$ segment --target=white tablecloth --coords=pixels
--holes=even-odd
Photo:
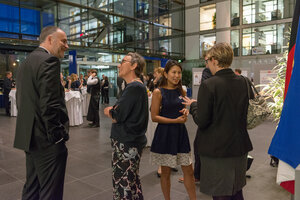
[[[147,145],[145,146],[151,146],[154,135],[155,130],[157,125],[157,123],[152,121],[151,116],[150,108],[151,106],[152,96],[150,97],[148,97],[149,114],[149,116],[148,125],[146,135],[147,141]]]
[[[11,103],[11,108],[10,113],[11,111],[11,116],[12,116],[16,117],[17,115],[16,99],[16,90],[11,90],[9,94],[9,99]]]
[[[82,101],[83,99],[82,104],[83,104],[82,107],[82,112],[83,116],[87,116],[88,110],[90,99],[90,94],[87,93],[87,89],[86,87],[82,87],[81,89],[82,95]]]
[[[66,106],[68,111],[69,120],[69,124],[70,126],[74,126],[79,125],[83,123],[83,111],[82,106],[83,102],[81,93],[78,91],[69,91],[71,92],[66,92],[65,95]],[[11,90],[10,94],[9,92],[9,96],[11,103],[11,116],[17,116],[16,99],[16,90]]]
[[[82,108],[83,102],[81,93],[78,91],[70,91],[65,93],[65,97],[66,105],[68,112],[69,120],[69,124],[70,126],[74,126],[79,125],[83,123],[83,110]]]

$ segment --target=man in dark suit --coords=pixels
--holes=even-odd
[[[42,30],[39,39],[41,45],[30,54],[18,69],[17,78],[17,91],[16,96],[18,112],[14,147],[24,150],[26,157],[26,181],[23,189],[22,196],[22,200],[36,200],[40,199],[47,200],[61,200],[63,196],[63,191],[66,163],[68,152],[65,143],[69,137],[69,120],[64,98],[64,90],[60,81],[60,63],[59,58],[64,58],[64,52],[68,49],[67,38],[65,32],[58,28],[50,25]]]
[[[8,71],[6,73],[6,77],[4,78],[3,87],[4,103],[7,117],[8,116],[10,116],[10,109],[9,94],[11,90],[12,86],[12,72]]]

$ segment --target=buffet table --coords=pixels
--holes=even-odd
[[[10,109],[11,115],[12,116],[16,117],[17,115],[16,99],[16,90],[11,90],[9,94],[9,99],[11,103],[10,106],[11,104],[11,111]]]
[[[69,120],[69,124],[70,126],[74,126],[79,125],[83,123],[83,108],[82,110],[83,103],[82,96],[80,92],[78,91],[68,91],[70,92],[65,92],[65,97],[66,105],[68,112]]]
[[[79,125],[83,123],[83,108],[82,108],[84,105],[83,97],[79,91],[68,91],[70,92],[65,92],[65,96],[66,106],[68,111],[69,123],[70,126],[74,126]],[[9,94],[9,96],[11,103],[11,116],[17,116],[16,99],[16,90],[11,90]]]
[[[82,87],[81,89],[82,99],[82,112],[83,116],[87,116],[89,104],[90,98],[90,94],[87,93],[87,89],[86,87]]]

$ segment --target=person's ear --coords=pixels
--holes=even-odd
[[[168,73],[164,72],[164,76],[167,80],[167,74]]]
[[[137,63],[133,63],[135,64],[132,64],[130,68],[132,71],[135,70],[136,66],[137,68]]]

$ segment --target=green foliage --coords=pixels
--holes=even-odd
[[[190,88],[191,87],[192,77],[192,71],[188,70],[183,70],[182,73],[182,84]]]
[[[265,85],[260,85],[258,86],[263,87],[262,90],[262,94],[271,100],[268,104],[269,107],[272,112],[273,117],[276,122],[278,123],[280,119],[281,114],[284,100],[285,80],[286,71],[287,63],[288,52],[286,51],[283,55],[282,57],[278,57],[277,59],[277,63],[278,63],[273,69],[273,71],[277,74],[276,78],[271,79],[270,83]]]

